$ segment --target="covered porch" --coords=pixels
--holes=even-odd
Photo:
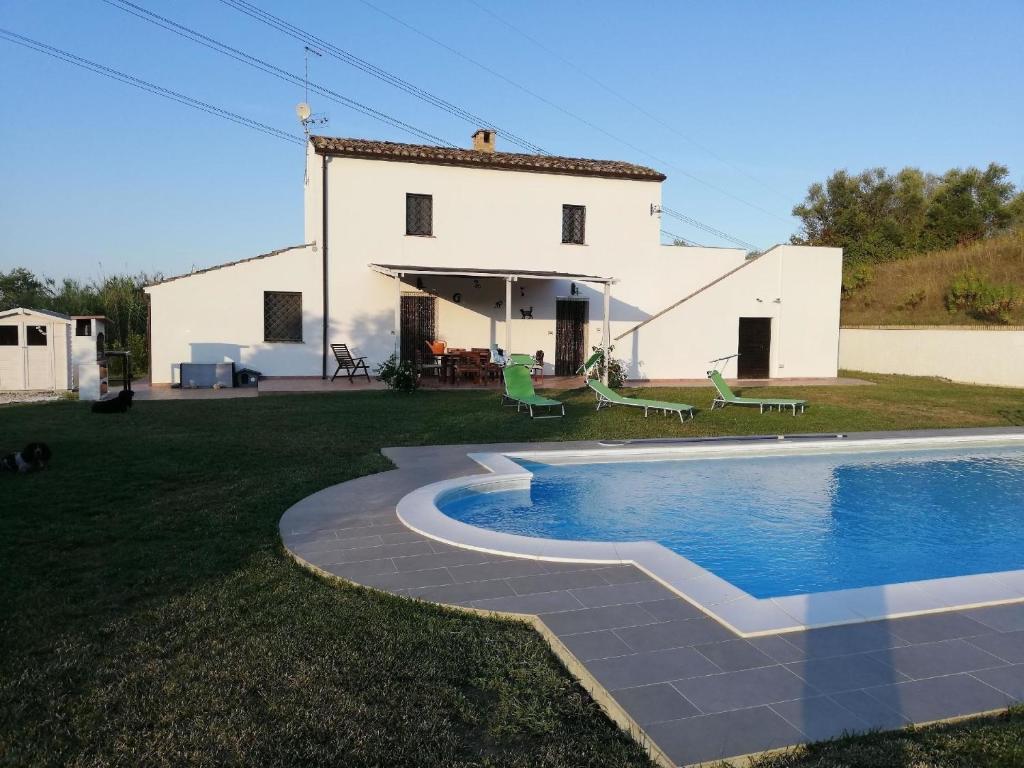
[[[473,383],[482,384],[501,378],[496,366],[490,364],[490,349],[495,348],[520,360],[534,359],[538,374],[558,378],[572,376],[594,348],[601,348],[608,357],[611,332],[612,277],[539,270],[383,264],[369,264],[373,270],[393,281],[393,349],[402,359],[421,365],[424,384],[436,377],[439,384],[459,383],[466,373]],[[601,302],[600,323],[592,323],[594,302]],[[443,352],[430,344],[438,342],[446,344]],[[598,343],[592,343],[591,336],[600,336]]]

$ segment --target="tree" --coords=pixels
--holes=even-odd
[[[10,309],[21,306],[29,308],[47,308],[53,295],[53,280],[38,279],[29,269],[18,267],[7,273],[0,272],[0,311]]]
[[[1018,215],[1024,218],[1024,203],[1012,202],[1015,187],[1006,180],[1008,168],[992,163],[983,171],[976,168],[954,169],[939,177],[908,166],[893,176],[883,168],[874,168],[852,176],[847,170],[836,171],[825,183],[812,183],[804,201],[793,208],[793,214],[801,219],[802,231],[790,239],[796,244],[842,247],[847,262],[875,262],[891,260],[916,252],[958,244],[989,236],[1008,227]]]

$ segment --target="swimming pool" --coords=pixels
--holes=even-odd
[[[1020,569],[1024,568],[1024,446],[876,450],[858,453],[698,458],[665,457],[660,460],[549,465],[535,459],[515,459],[533,475],[528,488],[456,495],[439,501],[440,511],[457,521],[499,532],[552,539],[616,542],[655,541],[757,598],[769,598]]]
[[[447,544],[520,558],[610,564],[631,563],[743,637],[1024,600],[1024,430],[992,430],[985,433],[952,430],[942,435],[786,438],[682,441],[676,444],[551,444],[501,453],[468,453],[486,471],[424,485],[401,498],[397,516],[413,531]]]

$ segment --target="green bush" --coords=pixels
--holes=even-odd
[[[409,361],[400,361],[395,353],[393,354],[379,366],[375,370],[380,379],[393,391],[408,393],[415,391],[419,386],[419,376],[413,363]]]
[[[864,264],[860,264],[843,271],[842,286],[842,296],[848,297],[858,290],[863,288],[869,284],[874,278],[874,272],[870,265]]]
[[[619,359],[614,358],[611,353],[614,351],[614,346],[609,346],[608,351],[609,362],[608,367],[608,387],[615,389],[620,388],[624,385],[626,378],[625,362]],[[603,378],[605,370],[605,363],[603,359],[597,366],[598,377]],[[595,346],[591,348],[594,352],[601,351],[603,348]]]
[[[958,275],[946,293],[945,300],[947,311],[963,311],[971,316],[984,321],[1006,324],[1010,321],[1012,312],[1021,306],[1023,299],[1014,285],[1006,284],[1001,285],[992,283],[982,277],[974,269],[968,269]]]

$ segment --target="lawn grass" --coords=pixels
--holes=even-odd
[[[592,395],[581,390],[560,394],[568,404],[566,419],[534,421],[498,405],[494,391],[422,392],[406,396],[386,392],[262,397],[254,399],[139,402],[129,415],[95,415],[81,402],[0,407],[1,451],[44,439],[55,451],[51,468],[35,475],[0,477],[0,765],[50,765],[647,766],[644,752],[612,725],[525,623],[487,619],[322,580],[293,565],[281,548],[276,524],[286,507],[321,487],[388,468],[378,449],[390,445],[885,429],[1024,424],[1024,392],[873,375],[876,386],[770,390],[770,396],[806,396],[813,406],[801,417],[731,407],[710,413],[711,388],[648,391],[654,397],[691,402],[704,410],[691,422],[615,408],[594,413]],[[857,763],[867,746],[856,740],[827,762],[791,762],[784,765],[928,765],[932,762]],[[936,754],[959,740],[936,733]],[[1024,740],[1019,716],[1004,728]],[[960,726],[977,735],[990,725]],[[1000,766],[998,749],[987,764]]]

